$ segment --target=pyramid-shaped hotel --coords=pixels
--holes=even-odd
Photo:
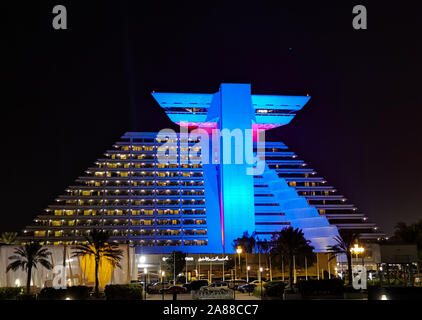
[[[219,91],[213,94],[167,93],[151,93],[172,121],[186,129],[180,133],[128,132],[80,177],[24,230],[21,240],[38,240],[46,244],[61,244],[83,241],[93,228],[109,230],[114,241],[134,244],[138,253],[169,253],[175,250],[191,253],[233,253],[233,240],[242,236],[243,232],[255,233],[261,239],[270,238],[272,233],[290,225],[302,230],[317,252],[324,252],[341,230],[349,230],[359,234],[361,239],[374,240],[384,237],[371,222],[340,194],[282,142],[259,141],[263,132],[290,122],[298,111],[309,101],[310,96],[253,95],[249,84],[221,84]],[[245,154],[245,159],[236,155],[238,148]],[[228,139],[222,134],[224,130],[230,134]],[[247,161],[250,154],[256,161]],[[243,138],[236,141],[236,134]]]

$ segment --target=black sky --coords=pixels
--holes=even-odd
[[[421,218],[422,109],[421,86],[421,9],[410,2],[385,3],[340,1],[334,5],[318,1],[279,1],[275,4],[256,1],[248,4],[244,1],[215,3],[173,1],[169,3],[155,1],[147,5],[140,1],[41,1],[10,5],[7,11],[6,36],[3,40],[2,74],[6,84],[2,97],[2,151],[3,167],[1,231],[20,230],[38,214],[126,131],[156,131],[172,125],[150,95],[151,90],[175,92],[216,92],[220,82],[250,82],[255,94],[310,94],[313,98],[288,126],[273,130],[266,137],[284,142],[373,220],[388,234],[397,221],[413,222]],[[57,4],[65,5],[68,12],[68,29],[59,31],[52,28],[52,7]],[[366,5],[368,12],[368,30],[352,29],[352,7],[357,4]]]

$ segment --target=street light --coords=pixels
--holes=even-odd
[[[247,275],[246,273],[247,277],[247,283],[249,283],[249,276],[250,266],[247,266]],[[250,297],[250,291],[248,288],[248,294]]]
[[[351,253],[356,255],[356,264],[358,264],[358,256],[359,254],[363,254],[364,250],[364,248],[363,247],[359,247],[359,246],[357,243],[353,245],[355,246],[350,249]]]
[[[144,292],[145,300],[147,300],[147,268],[144,268]]]
[[[163,280],[165,275],[165,271],[163,271],[161,272],[162,280],[161,284],[162,296],[162,300],[164,300],[164,287]]]
[[[262,281],[262,276],[263,268],[261,267],[259,268],[260,276],[260,284],[261,288],[260,292],[261,298],[262,301],[263,293],[262,288],[263,290]]]
[[[191,257],[185,257],[185,282],[187,285],[188,281],[188,272],[187,261],[192,259],[189,258]]]
[[[240,255],[242,252],[243,251],[241,247],[238,247],[236,250],[237,255],[238,253],[239,263],[239,279],[241,276],[241,268],[240,259]]]

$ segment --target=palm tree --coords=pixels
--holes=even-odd
[[[422,219],[417,222],[408,225],[403,222],[398,222],[395,227],[394,234],[391,240],[399,243],[403,243],[416,244],[420,247],[422,247]]]
[[[113,267],[117,267],[121,268],[120,261],[124,252],[120,249],[118,249],[118,245],[113,243],[109,243],[109,235],[107,231],[101,230],[93,229],[90,236],[86,237],[86,243],[76,245],[75,250],[72,257],[78,257],[88,255],[88,256],[93,255],[95,259],[95,293],[98,298],[99,294],[99,264],[101,259],[104,258],[112,263]]]
[[[255,242],[256,244],[255,238],[253,233],[250,237],[248,231],[245,231],[242,236],[243,237],[238,238],[233,241],[233,246],[236,250],[237,247],[241,247],[246,253],[252,253],[255,247]]]
[[[51,254],[48,249],[43,247],[39,242],[33,242],[19,247],[14,251],[14,255],[10,256],[8,260],[15,260],[8,265],[6,271],[7,272],[10,270],[15,271],[19,268],[26,270],[27,274],[27,279],[26,290],[28,294],[30,292],[30,288],[32,269],[33,268],[37,269],[39,267],[36,265],[41,264],[45,269],[51,270],[53,266],[48,259]]]
[[[341,236],[333,237],[337,244],[328,246],[328,251],[336,255],[341,254],[345,254],[347,258],[348,268],[348,281],[350,285],[352,282],[352,256],[351,249],[358,238],[358,234],[350,232],[341,232]]]
[[[416,244],[418,249],[418,254],[419,260],[422,260],[422,219],[414,223],[408,225],[404,222],[400,222],[396,224],[394,232],[393,237],[390,238],[390,243],[399,243]]]
[[[10,245],[19,243],[18,242],[17,239],[18,233],[14,232],[4,232],[1,234],[0,243],[1,244]]]
[[[256,241],[256,245],[258,252],[264,253],[268,253],[270,249],[270,242],[266,239],[262,240],[257,237]]]
[[[247,262],[247,254],[249,253],[253,253],[256,244],[255,235],[256,234],[249,235],[248,231],[245,231],[242,236],[241,238],[238,238],[233,241],[233,245],[234,249],[241,247],[244,253],[245,253],[246,260]],[[240,264],[239,267],[240,272],[242,272],[242,264]]]
[[[289,281],[288,288],[293,289],[293,260],[295,256],[313,256],[313,249],[315,248],[310,245],[310,241],[305,238],[302,230],[298,228],[288,227],[278,232],[273,233],[271,240],[272,244],[272,251],[277,254],[286,257],[289,265]]]
[[[259,263],[259,267],[261,267],[261,261],[260,256],[262,252],[264,254],[266,258],[266,263],[267,261],[267,253],[269,252],[270,248],[270,242],[266,239],[262,240],[258,237],[256,237],[256,242],[255,240],[256,246],[256,250],[258,251]],[[268,266],[268,263],[267,264]]]

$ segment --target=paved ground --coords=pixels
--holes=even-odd
[[[258,300],[260,299],[256,297],[251,294],[249,295],[246,293],[240,293],[236,292],[236,300]],[[147,296],[147,300],[162,300],[162,295],[160,294],[148,294]],[[192,295],[190,294],[178,294],[177,296],[177,300],[192,300]],[[169,294],[168,294],[164,296],[165,301],[166,300],[172,300],[173,296]]]

